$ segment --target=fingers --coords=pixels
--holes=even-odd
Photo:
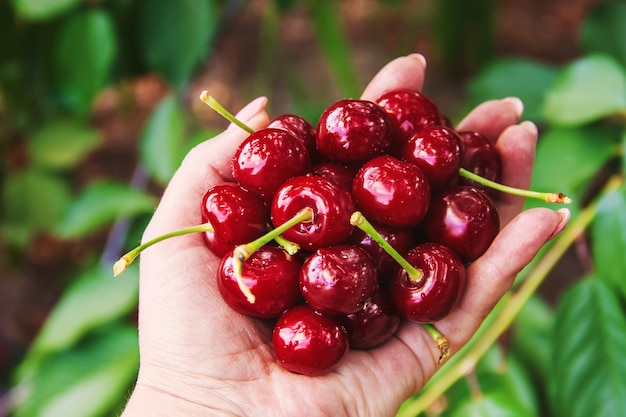
[[[494,144],[497,139],[504,130],[510,126],[515,124],[519,121],[523,111],[523,104],[520,99],[514,97],[510,97],[500,100],[490,100],[479,105],[470,112],[457,126],[457,130],[462,131],[475,131],[480,133],[487,137]]]
[[[421,54],[413,54],[408,56],[400,57],[392,61],[382,68],[372,79],[364,91],[361,97],[362,99],[374,101],[379,98],[382,94],[398,89],[410,89],[420,91],[423,85],[426,66],[426,60]]]
[[[188,153],[167,187],[155,214],[144,234],[144,241],[169,231],[201,223],[199,209],[202,197],[209,187],[223,181],[232,179],[231,159],[239,145],[249,134],[238,127],[232,125],[219,135],[198,145]],[[264,109],[268,99],[264,97],[259,97],[251,102],[235,116],[255,130],[268,124],[268,116]]]

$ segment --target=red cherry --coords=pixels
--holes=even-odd
[[[317,132],[317,148],[324,158],[329,160],[351,164],[360,164],[376,156],[386,153],[390,147],[393,140],[393,132],[391,123],[386,113],[373,102],[362,100],[347,99],[338,101],[327,108],[322,114],[318,123]]]
[[[422,271],[423,275],[417,280],[412,279],[403,268],[398,268],[391,280],[389,290],[393,303],[400,315],[412,321],[420,323],[430,323],[440,320],[446,316],[455,305],[466,286],[466,275],[464,266],[458,255],[445,246],[435,243],[424,243],[410,250],[405,257],[410,264]]]
[[[304,262],[300,271],[299,280],[300,290],[306,302],[315,310],[321,313],[332,315],[344,315],[354,313],[362,309],[366,301],[372,297],[377,289],[377,273],[372,261],[364,250],[357,246],[347,245],[339,245],[318,249]]]
[[[502,170],[502,161],[499,153],[493,144],[483,135],[477,132],[469,131],[458,132],[463,148],[461,163],[461,167],[471,172],[489,180],[496,182],[501,182]],[[464,185],[470,185],[480,189],[486,192],[492,197],[497,196],[497,191],[470,180],[463,177],[459,179],[459,184]]]
[[[445,119],[437,106],[432,100],[422,93],[414,90],[401,89],[384,94],[376,100],[377,104],[384,109],[389,116],[394,129],[395,138],[392,147],[392,154],[400,156],[405,142],[418,130],[426,126],[441,125],[445,125]]]
[[[413,164],[399,160],[390,156],[379,156],[365,163],[358,171],[353,182],[352,192],[357,206],[365,216],[376,222],[395,227],[412,227],[418,225],[422,220],[428,209],[430,198],[430,188],[425,175],[421,169]]]
[[[316,147],[316,130],[314,126],[301,116],[290,114],[283,114],[271,120],[267,127],[271,128],[284,129],[303,142],[309,153],[310,158],[312,162],[319,161],[321,157]]]
[[[283,237],[307,250],[314,250],[321,247],[341,244],[346,242],[352,232],[353,227],[350,223],[350,217],[354,209],[354,204],[351,194],[326,178],[314,176],[301,176],[290,179],[283,184],[276,193],[271,205],[271,220],[274,225],[280,225],[293,217],[304,208],[309,207],[313,210],[313,219],[309,222],[302,222],[284,232]]]
[[[286,369],[291,372],[312,376],[323,375],[334,369],[341,361],[348,351],[349,347],[347,332],[340,323],[338,318],[321,314],[316,312],[308,306],[300,305],[287,310],[278,320],[275,326],[272,338],[274,350],[280,364]]]
[[[255,296],[254,303],[249,302],[246,296],[241,290],[234,272],[232,251],[224,256],[218,270],[218,288],[223,299],[234,310],[240,313],[261,318],[277,318],[286,309],[295,305],[300,299],[298,280],[300,265],[296,259],[279,248],[271,246],[264,246],[253,253],[243,264],[242,272],[243,282]]]
[[[420,167],[428,179],[432,192],[441,190],[448,186],[457,176],[461,164],[462,146],[460,136],[453,130],[443,126],[429,126],[418,130],[407,140],[403,148],[402,155],[403,159]]]
[[[401,323],[401,319],[396,310],[387,291],[380,288],[372,298],[365,304],[364,308],[355,313],[347,315],[344,321],[348,334],[350,347],[356,349],[372,349],[382,344],[391,338],[395,333]]]
[[[432,198],[430,208],[422,225],[427,240],[443,244],[458,253],[464,262],[469,262],[475,260],[485,252],[499,231],[500,227],[499,215],[496,207],[492,200],[483,192],[473,187],[467,186],[455,186],[446,190]]]
[[[214,232],[205,232],[204,237],[208,247],[219,256],[223,256],[227,252],[231,250],[237,245],[246,243],[257,238],[265,233],[269,219],[269,210],[258,196],[242,188],[234,183],[225,183],[211,187],[203,196],[201,208],[202,222],[210,222]]]
[[[351,192],[353,180],[356,174],[356,170],[344,165],[343,165],[329,161],[323,161],[313,166],[311,173],[313,175],[326,178],[335,183],[344,189]]]
[[[264,199],[270,200],[276,191],[284,181],[295,176],[302,175],[310,171],[311,164],[308,152],[302,142],[285,130],[281,129],[265,128],[252,133],[238,148],[233,159],[233,176],[242,187],[258,195]]]

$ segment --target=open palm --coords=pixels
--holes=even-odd
[[[166,240],[142,253],[140,268],[140,302],[139,306],[140,364],[139,379],[123,415],[183,415],[187,416],[232,415],[382,416],[393,415],[404,400],[421,388],[436,371],[439,352],[428,334],[417,324],[404,322],[390,342],[370,351],[350,351],[340,366],[325,376],[311,377],[289,373],[277,363],[271,347],[271,324],[235,313],[221,299],[215,279],[219,259],[207,250],[199,233]],[[505,195],[498,203],[503,229],[487,252],[469,267],[467,292],[449,316],[434,326],[448,338],[453,353],[466,343],[495,304],[512,283],[515,276],[535,255],[542,245],[567,223],[567,212],[537,209],[520,212],[523,200]],[[144,235],[145,240],[167,232],[201,223],[199,205],[203,194],[212,185],[232,179],[230,160],[237,146],[248,135],[233,125],[220,135],[198,146],[189,153],[169,185]],[[503,183],[517,187],[529,187],[537,134],[532,122],[518,124],[522,105],[515,98],[485,102],[472,111],[460,124],[459,129],[479,131],[495,143],[503,158]],[[385,92],[399,88],[422,89],[425,66],[422,56],[407,56],[392,61],[375,76],[361,97],[373,100]],[[237,116],[255,129],[268,124],[264,98],[259,98],[244,108]]]

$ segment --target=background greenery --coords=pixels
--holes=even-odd
[[[223,128],[225,123],[196,100],[199,90],[207,89],[233,111],[258,94],[270,97],[270,113],[295,112],[314,122],[322,109],[337,98],[356,96],[376,70],[393,57],[415,51],[425,53],[430,63],[425,90],[455,120],[477,102],[516,95],[525,101],[525,118],[536,122],[541,130],[533,189],[563,191],[574,198],[571,226],[527,268],[470,345],[449,362],[424,390],[405,403],[398,416],[626,416],[626,189],[623,184],[626,135],[626,3],[619,1],[553,2],[552,14],[523,13],[523,9],[547,2],[496,1],[292,0],[256,1],[200,0],[13,0],[0,3],[0,278],[0,416],[103,416],[119,413],[135,378],[138,363],[136,327],[137,269],[131,268],[122,279],[111,279],[111,263],[125,250],[136,244],[162,189],[188,149]],[[522,36],[555,33],[561,24],[575,31],[544,51],[539,41],[529,47]],[[519,24],[519,37],[502,46],[500,18],[517,23],[529,15],[536,26]]]

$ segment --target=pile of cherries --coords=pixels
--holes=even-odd
[[[209,188],[201,203],[202,218],[211,228],[203,234],[208,248],[223,259],[216,278],[222,298],[234,311],[255,317],[276,320],[272,340],[277,360],[289,371],[309,375],[321,375],[333,369],[350,349],[373,349],[392,337],[403,318],[426,326],[445,317],[461,297],[466,286],[466,266],[484,253],[500,230],[499,215],[492,199],[496,191],[463,176],[464,171],[498,183],[501,173],[501,158],[492,143],[479,133],[455,131],[435,103],[418,91],[400,90],[385,94],[375,101],[344,99],[326,108],[315,127],[297,115],[283,115],[273,119],[267,127],[253,132],[242,142],[232,160],[233,181]]]

